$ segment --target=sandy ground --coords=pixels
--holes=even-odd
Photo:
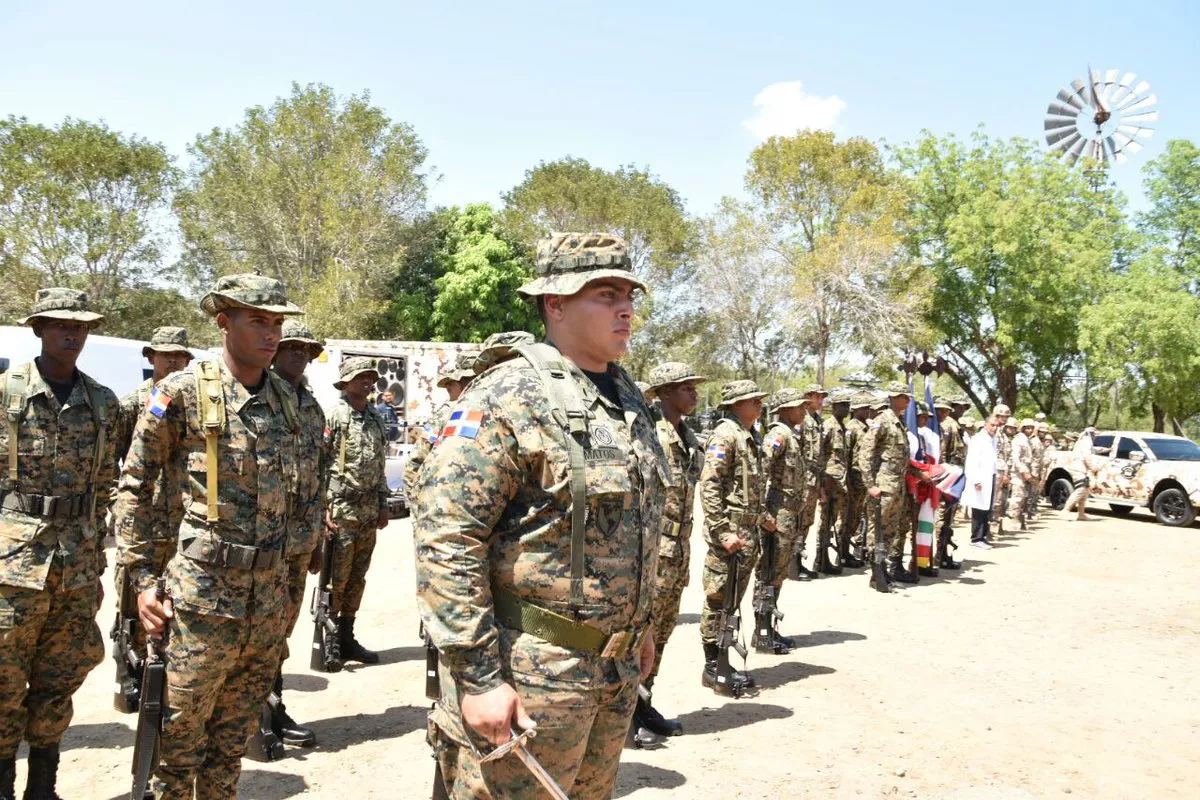
[[[656,691],[656,705],[683,720],[687,734],[654,751],[626,751],[615,796],[644,798],[891,797],[975,798],[1200,796],[1200,635],[1200,600],[1194,570],[1200,559],[1199,529],[1165,529],[1140,510],[1127,520],[1108,516],[1091,523],[1062,523],[1045,514],[1029,533],[1009,535],[993,551],[959,550],[966,563],[961,575],[931,580],[888,596],[869,591],[863,572],[784,587],[784,632],[796,636],[800,647],[789,656],[749,656],[762,690],[757,697],[726,701],[699,686],[702,657],[698,636],[700,547],[680,626],[671,640]],[[382,664],[329,675],[310,672],[307,665],[312,624],[302,615],[285,669],[289,710],[316,730],[320,745],[271,764],[244,762],[241,796],[261,800],[296,797],[426,798],[433,765],[424,741],[423,657],[414,609],[411,536],[407,521],[398,521],[381,534],[360,618],[360,640],[381,652]],[[96,668],[76,697],[76,717],[64,740],[59,792],[66,798],[116,798],[128,795],[134,719],[111,711],[112,663]],[[106,633],[113,614],[111,591],[99,619]]]

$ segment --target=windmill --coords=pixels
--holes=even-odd
[[[1129,156],[1143,148],[1141,141],[1154,134],[1152,125],[1158,118],[1156,94],[1148,93],[1150,84],[1128,71],[1118,80],[1121,70],[1092,71],[1089,65],[1086,80],[1077,78],[1058,92],[1055,100],[1050,102],[1044,124],[1047,143],[1052,151],[1059,151],[1071,165],[1081,157],[1091,158],[1102,166],[1110,162],[1123,163]]]

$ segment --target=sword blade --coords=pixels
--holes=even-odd
[[[512,752],[518,757],[548,793],[556,800],[570,800],[569,797],[531,752],[526,748],[523,741],[518,741]]]

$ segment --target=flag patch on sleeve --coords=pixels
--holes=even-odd
[[[782,436],[777,434],[771,438],[769,442],[772,449],[777,449],[783,446],[784,440]]]
[[[726,454],[726,445],[722,443],[711,443],[707,449],[707,454],[711,457],[718,459],[724,459]]]
[[[423,431],[426,439],[430,445],[435,445],[439,439],[439,432],[434,430],[431,425],[425,425]]]
[[[172,399],[157,387],[153,387],[147,401],[146,410],[160,419],[164,416]]]
[[[446,438],[452,436],[461,436],[469,438],[476,438],[483,418],[483,411],[475,409],[459,409],[452,413],[446,425],[443,429],[440,438]]]

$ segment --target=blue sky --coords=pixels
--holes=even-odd
[[[693,213],[708,213],[721,195],[740,193],[746,157],[759,140],[746,122],[756,116],[755,97],[771,84],[800,81],[803,90],[778,89],[764,126],[769,130],[789,121],[811,120],[838,133],[904,143],[924,129],[967,135],[981,122],[992,135],[1041,137],[1044,110],[1059,88],[1091,66],[1137,72],[1159,96],[1160,122],[1145,151],[1114,171],[1120,187],[1140,206],[1141,166],[1171,138],[1200,139],[1200,98],[1195,47],[1198,3],[830,3],[584,2],[320,3],[306,2],[111,3],[6,0],[0,23],[0,112],[52,124],[70,114],[162,142],[183,161],[187,144],[201,131],[238,124],[247,105],[269,104],[294,82],[324,82],[343,94],[365,91],[395,119],[411,123],[430,150],[430,163],[440,177],[430,193],[433,203],[496,202],[533,164],[570,154],[609,168],[627,162],[648,167],[680,191]]]

